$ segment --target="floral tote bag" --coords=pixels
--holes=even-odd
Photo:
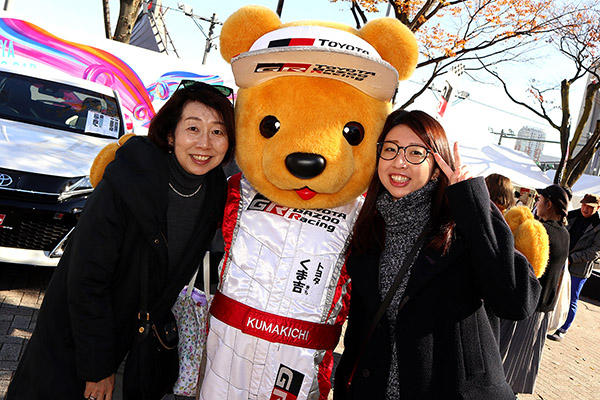
[[[179,376],[172,390],[175,395],[192,397],[196,396],[197,385],[200,371],[204,365],[203,360],[208,329],[208,310],[210,303],[210,289],[209,252],[206,252],[203,262],[204,292],[195,288],[194,284],[198,271],[193,276],[188,285],[184,287],[172,309],[176,319],[179,332],[178,352],[179,356]]]

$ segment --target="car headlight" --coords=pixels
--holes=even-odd
[[[91,193],[94,189],[89,180],[89,176],[85,176],[68,183],[58,197],[58,201],[62,201],[69,198],[86,194]]]

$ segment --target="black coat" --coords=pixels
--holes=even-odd
[[[569,272],[574,277],[587,279],[591,276],[593,269],[597,268],[600,263],[600,216],[597,212],[590,216],[591,221],[581,236],[574,242],[571,240],[570,246],[572,246],[569,256]],[[580,209],[569,211],[567,218],[568,222],[567,229],[571,232],[578,218],[584,218]]]
[[[196,227],[177,271],[168,275],[168,250],[166,236],[166,217],[168,201],[168,155],[159,149],[146,138],[136,137],[129,140],[116,154],[116,158],[107,168],[103,179],[88,200],[84,211],[46,292],[32,337],[26,349],[7,393],[7,400],[45,399],[81,400],[86,381],[98,381],[115,373],[131,345],[136,331],[136,316],[139,309],[140,289],[140,269],[146,262],[149,268],[149,293],[150,309],[168,285],[179,288],[173,295],[173,302],[198,265],[202,254],[208,247],[223,213],[226,189],[226,181],[221,168],[216,168],[207,174],[205,184],[207,189],[203,211],[198,218]],[[154,313],[159,319],[161,313],[170,312],[168,308]]]
[[[546,312],[553,311],[558,300],[558,291],[559,281],[562,275],[569,252],[569,232],[563,225],[556,221],[544,221],[543,224],[549,237],[549,261],[544,273],[539,279],[542,289],[537,310],[541,312]]]
[[[523,319],[534,311],[538,300],[540,287],[526,258],[514,250],[513,235],[497,208],[491,204],[483,178],[476,178],[448,187],[447,195],[456,225],[455,238],[447,254],[442,256],[431,248],[423,248],[414,264],[405,294],[405,304],[400,306],[397,317],[396,339],[399,365],[400,395],[401,400],[500,399],[513,400],[514,396],[510,387],[506,382],[496,342],[483,306],[483,300],[500,317],[511,319]],[[378,277],[380,250],[361,254],[351,254],[347,264],[352,286],[349,320],[345,336],[345,349],[336,372],[333,399],[384,399],[389,372],[391,341],[388,323],[384,316],[378,325],[356,370],[349,392],[344,391],[360,348],[380,303]]]

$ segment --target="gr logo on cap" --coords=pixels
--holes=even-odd
[[[308,25],[284,27],[267,33],[256,40],[249,50],[231,59],[231,63],[237,86],[244,88],[248,88],[278,77],[287,76],[304,76],[334,79],[344,82],[379,100],[390,101],[397,88],[399,79],[398,73],[394,67],[382,58],[371,44],[354,34],[334,28]]]

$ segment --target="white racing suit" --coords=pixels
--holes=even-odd
[[[333,363],[333,353],[348,311],[350,283],[345,266],[346,252],[353,225],[364,200],[362,196],[344,206],[330,209],[303,210],[279,206],[257,193],[247,180],[238,175],[230,178],[223,230],[225,241],[225,255],[221,264],[219,290],[212,303],[207,348],[206,370],[199,399],[208,400],[233,400],[326,399],[331,387],[330,380]]]

